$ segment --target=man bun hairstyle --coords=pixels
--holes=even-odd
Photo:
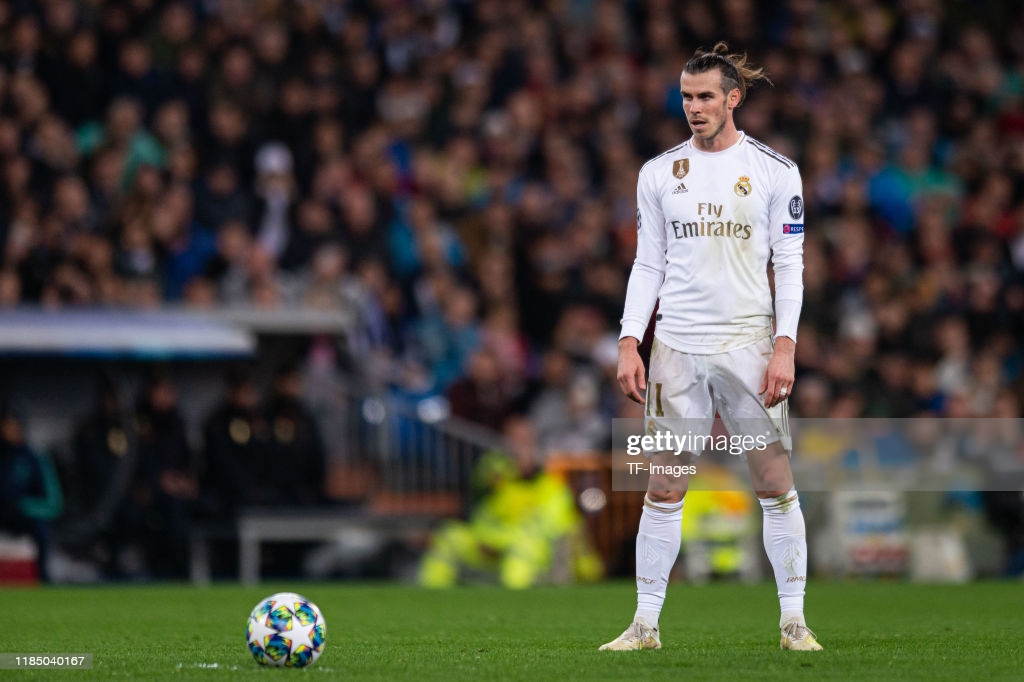
[[[716,69],[721,70],[723,91],[727,94],[734,88],[738,88],[740,92],[740,105],[745,99],[748,87],[756,82],[764,81],[771,85],[771,81],[766,75],[763,68],[753,66],[748,60],[746,53],[730,53],[726,42],[720,41],[709,51],[699,48],[685,65],[684,72],[691,74],[700,74]]]

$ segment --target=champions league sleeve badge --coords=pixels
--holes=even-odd
[[[789,201],[788,208],[790,216],[795,220],[796,220],[802,217],[804,211],[804,207],[802,197],[798,195],[794,195]]]

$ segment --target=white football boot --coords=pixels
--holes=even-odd
[[[784,650],[809,651],[819,651],[824,648],[818,643],[815,635],[800,618],[790,618],[781,623],[781,637],[780,648]]]
[[[600,651],[620,651],[650,649],[660,649],[661,645],[658,628],[652,627],[642,617],[638,617],[619,637],[599,647]]]

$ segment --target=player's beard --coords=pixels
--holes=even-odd
[[[720,113],[719,122],[713,131],[699,134],[691,126],[691,130],[696,137],[706,146],[710,146],[717,137],[722,131],[727,120],[728,112],[727,104],[723,103]],[[709,120],[705,117],[706,122]]]

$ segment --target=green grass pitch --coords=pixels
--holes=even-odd
[[[844,583],[810,584],[807,615],[826,650],[820,653],[779,651],[774,585],[713,585],[703,588],[672,584],[662,623],[663,651],[598,652],[596,647],[620,633],[632,615],[635,596],[632,584],[620,582],[588,587],[546,587],[519,593],[484,587],[434,592],[399,586],[347,584],[276,584],[253,588],[217,586],[206,588],[175,586],[0,590],[4,626],[0,632],[0,652],[43,653],[94,653],[93,671],[0,670],[0,679],[35,680],[137,679],[142,680],[328,680],[643,680],[1024,680],[1024,583],[985,583],[962,586]],[[301,592],[321,606],[328,625],[327,647],[319,661],[307,671],[261,668],[252,659],[243,641],[246,616],[261,597],[285,589]]]

